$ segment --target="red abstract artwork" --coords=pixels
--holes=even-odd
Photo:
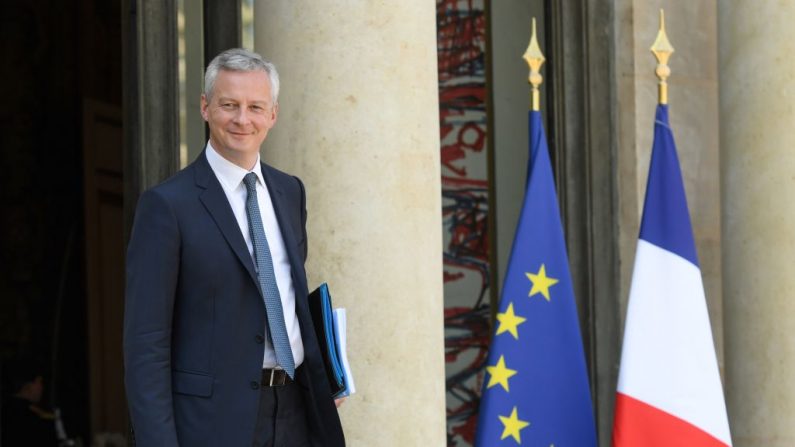
[[[489,293],[490,283],[488,209],[488,169],[485,60],[486,42],[486,21],[484,0],[437,0],[437,36],[440,108],[444,254],[446,378],[447,400],[447,445],[456,447],[471,446],[474,442],[477,412],[489,337]]]

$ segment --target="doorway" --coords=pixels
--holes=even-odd
[[[121,1],[78,0],[33,0],[6,4],[0,22],[0,44],[5,61],[0,68],[0,81],[6,88],[2,96],[0,144],[0,192],[4,204],[0,224],[0,356],[3,370],[3,403],[15,393],[15,373],[26,368],[43,377],[44,391],[39,407],[49,414],[58,407],[66,434],[84,445],[91,444],[94,432],[126,432],[126,413],[104,422],[97,418],[99,412],[108,413],[100,402],[127,412],[114,383],[96,393],[91,358],[95,343],[103,343],[108,365],[119,363],[121,326],[114,315],[105,319],[120,338],[95,336],[89,325],[95,302],[117,304],[123,302],[123,290],[118,276],[99,274],[102,279],[112,279],[100,293],[95,290],[89,266],[98,262],[110,269],[123,272],[122,220],[109,218],[107,210],[101,211],[102,220],[95,220],[99,206],[86,198],[95,194],[89,188],[99,187],[86,164],[99,160],[106,174],[118,175],[116,181],[121,185],[121,120],[114,120],[111,133],[94,133],[93,123],[86,120],[85,110],[99,109],[121,115]],[[97,237],[108,245],[100,261],[93,249]],[[122,207],[121,191],[112,199],[120,218]],[[99,158],[85,156],[87,144]],[[0,429],[5,435],[14,429],[4,425]],[[101,135],[101,142],[86,135]]]

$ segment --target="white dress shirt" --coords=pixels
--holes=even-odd
[[[296,368],[303,362],[304,353],[299,324],[295,311],[295,293],[288,256],[269,192],[262,176],[259,154],[256,163],[249,172],[220,156],[208,141],[206,153],[207,160],[220,183],[231,207],[253,260],[255,263],[253,243],[249,229],[246,207],[247,191],[243,179],[250,171],[257,175],[256,191],[259,208],[273,262],[274,271],[283,309],[286,328],[290,343]],[[270,337],[266,336],[263,368],[278,367],[274,348],[270,341]],[[267,322],[263,320],[263,331],[267,326]]]

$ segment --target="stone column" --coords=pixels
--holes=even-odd
[[[265,160],[302,178],[308,192],[309,272],[310,287],[328,281],[335,305],[348,308],[348,352],[358,392],[339,410],[350,446],[445,446],[445,415],[441,215],[438,99],[434,2],[419,0],[395,2],[338,2],[327,0],[272,2],[258,0],[255,4],[255,49],[278,66],[282,83],[278,121],[262,150]]]
[[[732,2],[719,2],[721,128],[723,253],[725,304],[725,327],[727,402],[735,446],[795,446],[795,426],[791,423],[795,408],[795,208],[795,148],[792,130],[795,119],[793,76],[795,65],[792,55],[795,48],[795,29],[791,26],[795,13],[795,3],[789,2],[740,0]]]

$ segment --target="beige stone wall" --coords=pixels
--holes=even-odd
[[[665,8],[667,33],[675,51],[669,63],[672,73],[669,79],[669,114],[678,150],[705,289],[719,364],[723,371],[723,322],[721,268],[720,181],[717,43],[717,6],[715,0],[697,0],[686,2],[673,2],[661,0],[618,0],[616,4],[617,44],[616,52],[619,134],[619,152],[618,156],[619,186],[621,285],[622,310],[626,305],[650,159],[657,94],[656,61],[649,50],[659,29],[659,9]]]
[[[435,12],[434,2],[407,0],[392,3],[316,1],[268,2],[259,0],[255,5],[255,49],[278,64],[282,81],[278,122],[265,144],[264,159],[302,177],[308,190],[309,284],[329,281],[335,304],[348,308],[350,362],[355,374],[357,393],[340,409],[348,444],[352,446],[445,446],[445,422],[440,165]]]
[[[795,282],[795,214],[795,149],[792,129],[795,118],[793,76],[795,65],[791,57],[795,49],[794,2],[744,0],[719,3],[721,93],[721,120],[724,251],[724,287],[726,298],[727,402],[735,447],[758,446],[782,447],[795,445],[795,426],[792,422],[795,411]]]

